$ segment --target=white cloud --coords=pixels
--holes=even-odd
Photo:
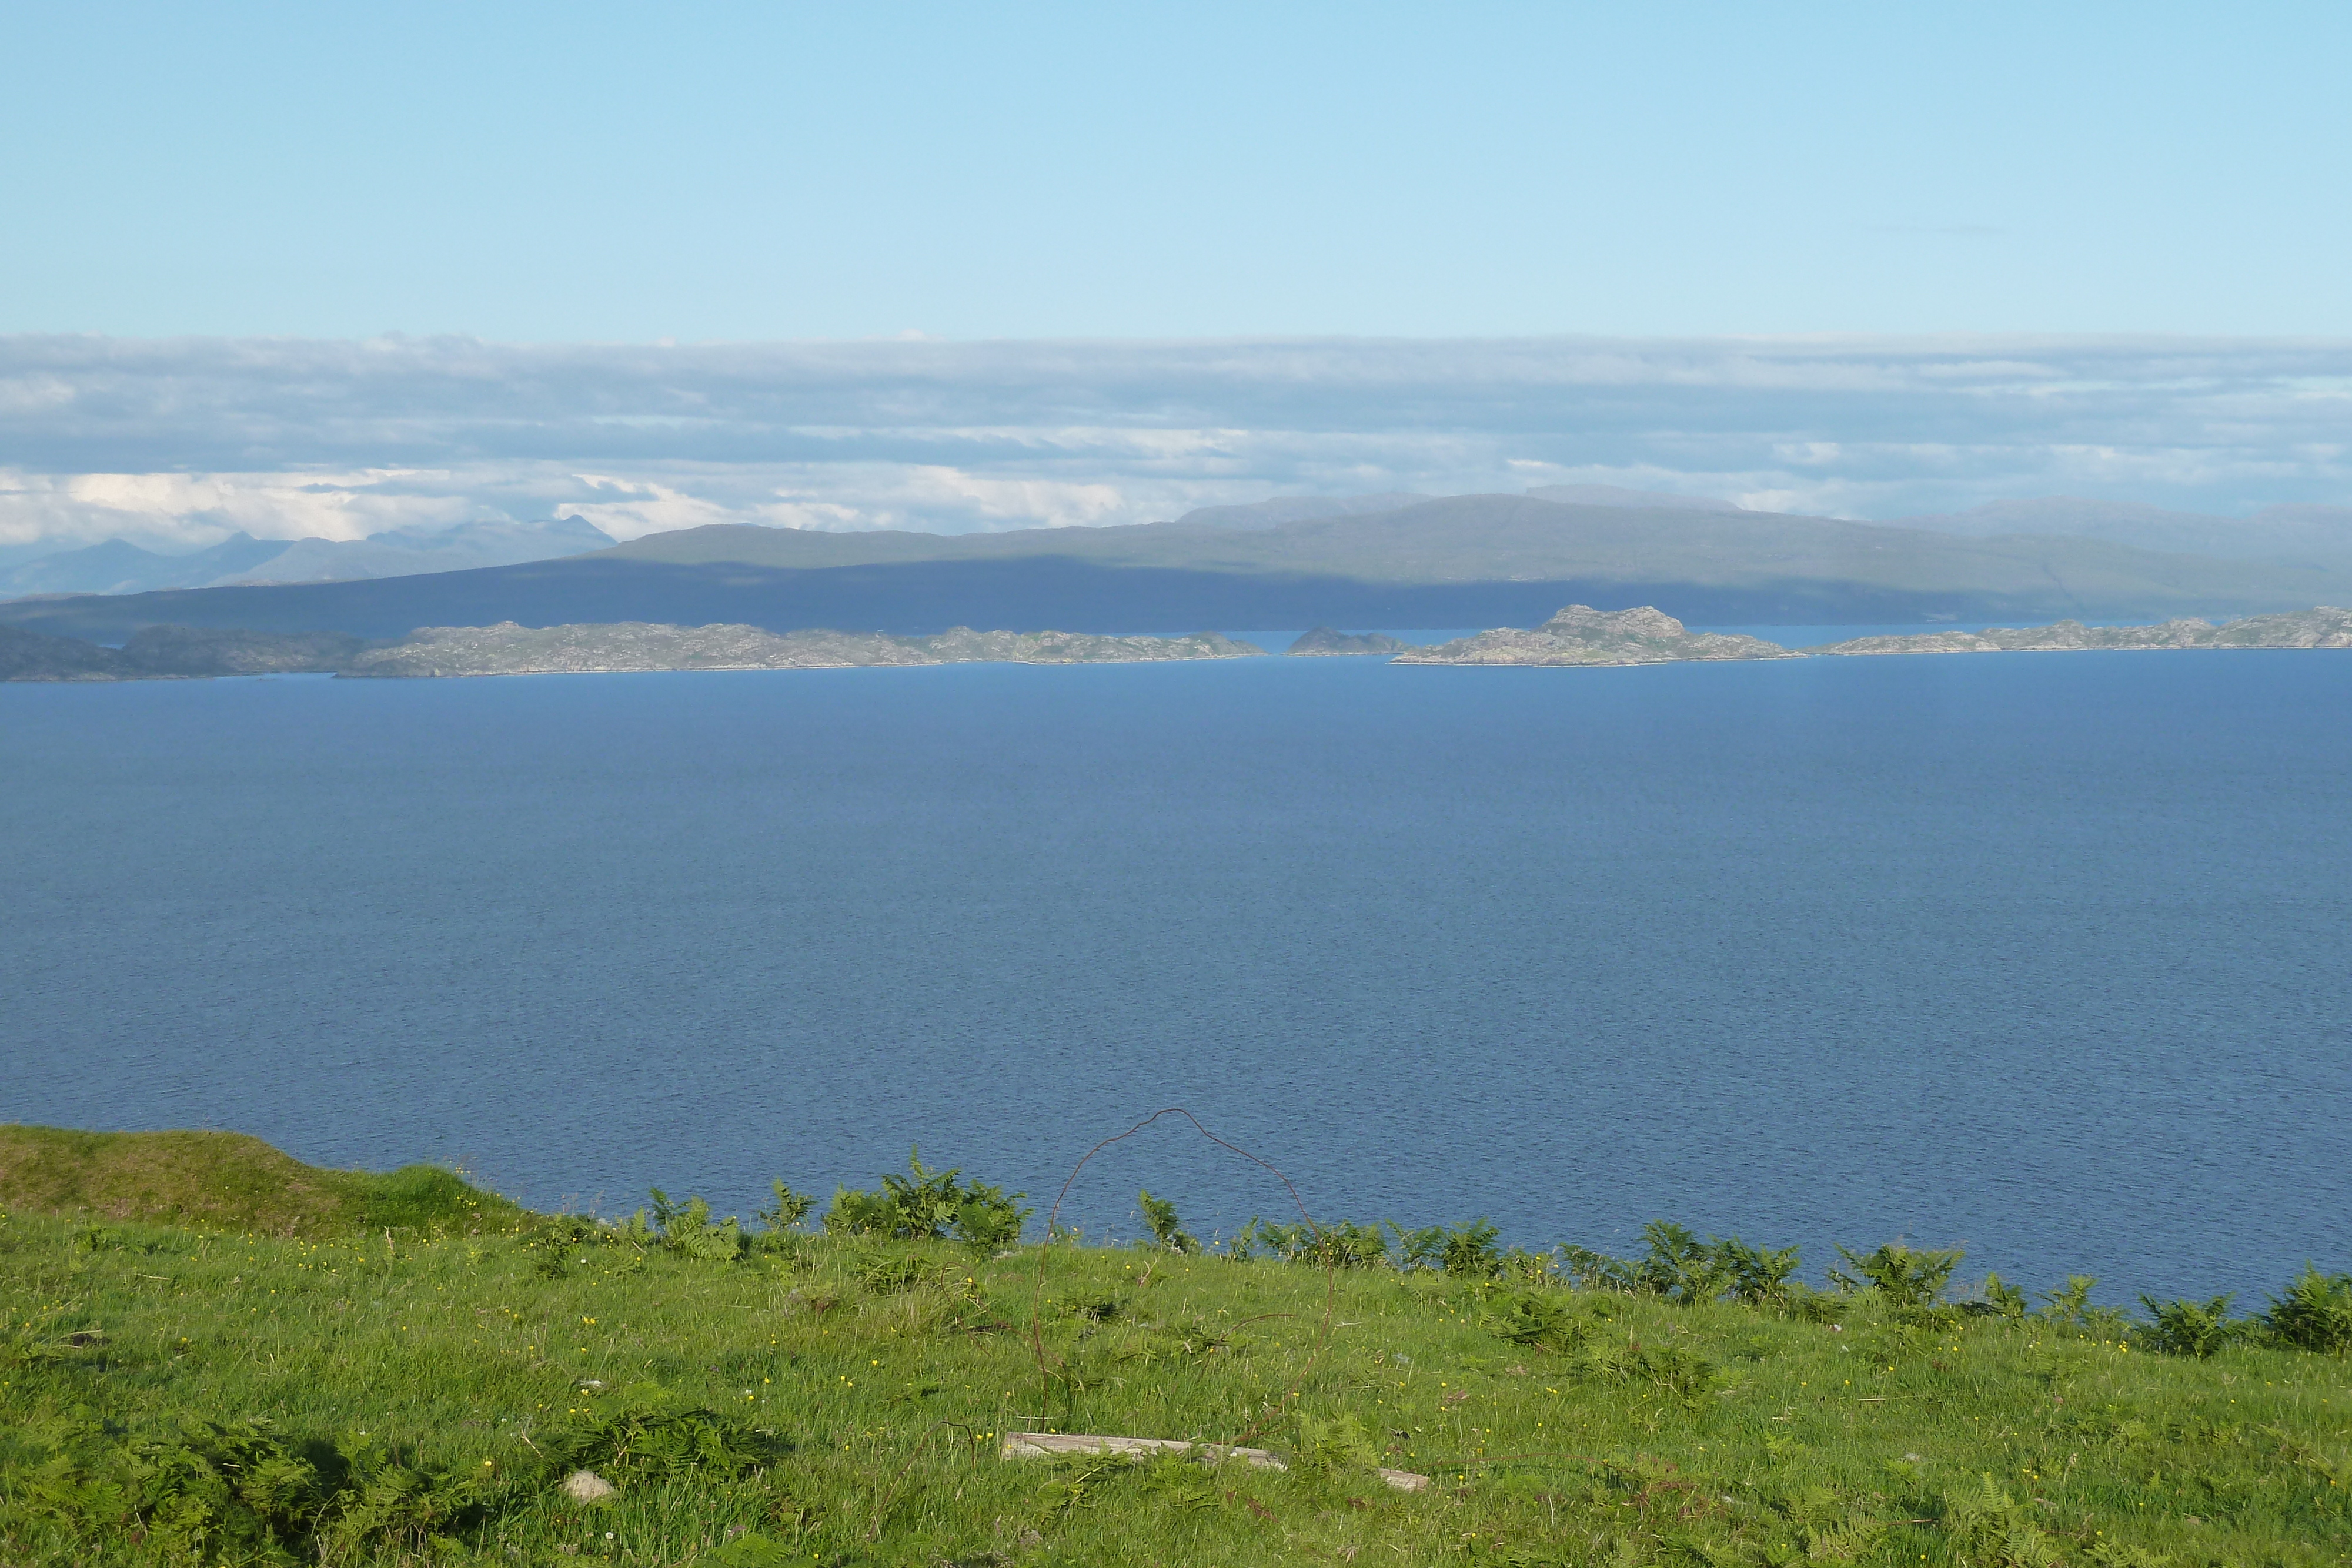
[[[394,528],[443,528],[467,520],[479,510],[466,497],[451,493],[446,474],[416,471],[232,474],[137,473],[35,474],[0,469],[0,545],[23,545],[51,538],[68,544],[116,537],[168,547],[202,546],[240,530],[265,538],[321,538],[347,541]]]
[[[2073,492],[2226,513],[2281,501],[2352,501],[2352,458],[2341,416],[2352,391],[2352,343],[2041,338],[1197,341],[1154,343],[877,341],[765,344],[509,346],[462,339],[142,341],[22,336],[0,340],[0,445],[18,465],[0,477],[0,545],[127,537],[196,546],[239,528],[262,536],[351,538],[386,528],[579,514],[619,536],[722,521],[836,529],[903,528],[956,531],[1147,521],[1202,505],[1295,492],[1411,489],[1442,493],[1578,482],[1632,485],[1864,517],[1952,509],[1990,498]]]
[[[652,533],[745,520],[738,512],[719,503],[691,496],[665,486],[636,483],[607,476],[581,476],[581,480],[598,491],[615,493],[626,498],[558,506],[556,515],[583,517],[612,537],[624,540]]]
[[[984,517],[1021,527],[1099,526],[1128,520],[1129,504],[1118,486],[1105,483],[1074,483],[1052,480],[982,477],[943,465],[921,465],[909,474],[906,490],[910,498],[966,505]]]

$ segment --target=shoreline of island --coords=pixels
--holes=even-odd
[[[2037,627],[1874,635],[1794,649],[1746,634],[1697,632],[1649,605],[1612,612],[1571,604],[1535,629],[1498,628],[1423,648],[1379,633],[1347,633],[1318,626],[1279,654],[1212,631],[1176,636],[953,630],[920,635],[805,630],[779,633],[747,625],[625,622],[423,628],[389,643],[325,632],[273,633],[161,626],[145,628],[120,648],[0,626],[0,681],[59,683],[310,674],[364,679],[469,678],[497,675],[926,667],[980,663],[1048,665],[1216,661],[1271,657],[1369,657],[1402,666],[1592,668],[1674,664],[1961,653],[2352,649],[2352,611],[2328,606],[2217,622],[2186,618],[2137,626],[2093,627],[2069,619]]]
[[[2135,626],[2094,628],[2068,619],[2040,627],[1869,636],[1796,649],[1745,635],[1696,632],[1650,606],[1611,612],[1570,604],[1537,629],[1501,628],[1397,655],[1389,662],[1397,665],[1495,667],[1602,667],[1697,662],[1729,662],[1837,657],[2021,653],[2352,649],[2352,611],[2328,606],[2219,622],[2185,619]]]

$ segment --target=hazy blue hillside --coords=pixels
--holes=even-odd
[[[2210,556],[2227,559],[2301,562],[2339,570],[2352,569],[2352,507],[2273,506],[2244,517],[2185,512],[2137,504],[2064,497],[1993,501],[1958,513],[1902,518],[1903,525],[1976,538],[2029,534],[2091,538],[2137,549]]]
[[[421,625],[548,624],[625,621],[926,633],[951,627],[1168,632],[1328,624],[1384,627],[1532,625],[1572,601],[1606,609],[1648,604],[1691,623],[1825,624],[1961,620],[2160,620],[2181,614],[2246,614],[2352,601],[2352,570],[2149,552],[2080,538],[1965,538],[1922,529],[1727,509],[1566,505],[1518,495],[1434,498],[1385,512],[1312,518],[1249,529],[1181,524],[946,536],[901,532],[833,533],[724,525],[662,534],[565,559],[362,581],[235,588],[0,605],[0,622],[107,641],[152,622],[394,637]]]
[[[798,569],[1060,557],[1108,566],[1339,578],[1370,583],[1455,584],[1529,580],[1669,583],[1741,593],[1797,591],[1801,596],[1958,595],[1977,602],[2156,612],[2200,604],[2265,609],[2305,606],[2352,588],[2352,573],[2252,561],[2216,562],[2069,536],[1969,538],[1933,529],[1742,510],[1722,503],[1620,506],[1565,504],[1528,495],[1432,497],[1384,511],[1318,517],[1246,528],[1181,521],[1141,528],[1041,529],[955,536],[883,532],[833,534],[725,525],[647,536],[609,553],[619,559],[698,564],[723,562]]]
[[[381,532],[361,540],[257,539],[241,531],[205,549],[174,555],[150,550],[120,538],[18,560],[0,570],[0,599],[52,592],[119,594],[243,583],[328,581],[441,572],[551,559],[607,548],[614,541],[583,518],[568,517],[531,523],[477,522],[437,530],[402,529]]]
[[[1255,503],[1199,507],[1172,520],[1176,525],[1253,530],[1316,518],[1393,510],[1431,497],[1411,492],[1387,492],[1370,495],[1278,497]]]
[[[439,530],[404,529],[381,532],[353,542],[309,538],[288,546],[282,552],[242,575],[245,581],[278,583],[341,580],[451,571],[554,559],[608,548],[615,541],[583,518],[568,517],[531,523],[474,522]]]
[[[205,549],[175,556],[150,550],[120,538],[23,559],[0,571],[0,599],[42,593],[133,593],[163,588],[207,583],[247,571],[287,549],[285,540],[262,540],[240,532]]]

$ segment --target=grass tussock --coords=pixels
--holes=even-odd
[[[441,1167],[417,1164],[389,1173],[334,1170],[306,1165],[255,1137],[226,1132],[99,1133],[0,1124],[0,1210],[19,1214],[169,1223],[204,1229],[311,1239],[388,1228],[426,1234],[514,1228],[526,1211]]]
[[[2352,1364],[2336,1338],[2352,1282],[2312,1269],[2254,1315],[2200,1301],[2128,1318],[2077,1279],[2032,1299],[2009,1285],[1954,1287],[1960,1255],[1890,1246],[1844,1254],[1820,1289],[1801,1282],[1795,1255],[1656,1226],[1645,1258],[1505,1249],[1490,1226],[1254,1228],[1242,1249],[1202,1246],[1164,1195],[1139,1205],[1155,1239],[1132,1247],[1021,1244],[1019,1197],[914,1163],[874,1190],[844,1188],[826,1217],[786,1187],[752,1227],[665,1196],[625,1222],[535,1216],[515,1232],[239,1236],[17,1213],[0,1224],[0,1561],[9,1564],[280,1563],[993,1564],[1488,1563],[1523,1568],[1794,1568],[1845,1563],[1954,1568],[2318,1568],[2352,1560]],[[1181,1458],[1000,1460],[1002,1435],[1034,1428],[1254,1444],[1281,1455],[1282,1470]],[[1418,1493],[1383,1485],[1381,1468],[1432,1477]]]

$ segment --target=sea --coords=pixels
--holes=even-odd
[[[2095,1274],[2101,1301],[2232,1292],[2250,1309],[2305,1264],[2352,1266],[2352,656],[2302,651],[1855,658],[1578,670],[1403,667],[1365,658],[387,681],[322,677],[0,686],[0,1119],[95,1128],[227,1127],[333,1166],[446,1162],[533,1206],[627,1213],[656,1186],[748,1215],[776,1177],[824,1196],[920,1160],[1024,1192],[1035,1215],[1113,1242],[1141,1235],[1138,1190],[1173,1200],[1192,1230],[1224,1237],[1253,1217],[1437,1224],[1491,1218],[1508,1243],[1634,1251],[1650,1219],[1803,1251],[1805,1275],[1886,1240],[1965,1249],[1964,1280],[1990,1270],[2035,1290]]]

